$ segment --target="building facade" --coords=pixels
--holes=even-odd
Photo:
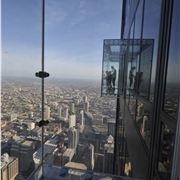
[[[14,180],[15,178],[19,173],[19,163],[18,158],[12,157],[11,157],[7,154],[3,154],[1,157],[1,180]]]
[[[180,84],[180,31],[180,19],[178,8],[180,5],[180,0],[174,0],[170,1],[166,0],[123,0],[123,7],[122,16],[121,39],[127,41],[127,46],[123,48],[122,58],[120,59],[119,92],[118,96],[120,100],[117,100],[117,110],[120,106],[121,111],[117,112],[116,120],[118,124],[120,114],[122,114],[124,123],[125,133],[127,137],[127,146],[129,146],[128,159],[132,164],[133,171],[132,176],[137,177],[141,177],[145,179],[159,179],[166,180],[179,178],[179,154],[176,152],[179,147],[179,110]],[[147,40],[153,41],[150,47],[145,46]],[[118,129],[116,129],[116,143],[118,136]],[[136,41],[138,40],[140,42],[138,47]],[[131,129],[131,134],[129,133],[129,129]],[[137,143],[133,145],[132,141]],[[135,132],[131,127],[135,128]],[[116,160],[118,155],[116,153]],[[117,167],[115,171],[118,172]]]

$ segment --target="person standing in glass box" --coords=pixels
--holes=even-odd
[[[113,94],[115,90],[115,86],[116,76],[116,70],[113,65],[112,67],[111,65],[111,72],[112,82]]]

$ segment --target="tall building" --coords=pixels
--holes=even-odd
[[[85,102],[84,106],[85,112],[89,112],[89,102],[87,102],[89,101]]]
[[[50,118],[50,107],[46,105],[45,107],[44,114],[44,118],[45,120],[49,120]]]
[[[64,143],[60,143],[62,144],[59,144],[57,148],[54,150],[53,155],[53,164],[59,166],[63,166],[64,165],[63,162],[63,155],[67,148],[64,146]]]
[[[58,136],[53,136],[51,139],[47,140],[44,144],[44,155],[46,158],[44,159],[46,163],[48,163],[52,164],[53,162],[53,153],[54,151],[57,147],[57,145],[59,141],[57,137]],[[37,168],[41,162],[42,160],[42,145],[38,150],[33,153],[33,160],[35,164],[36,169]]]
[[[84,112],[82,109],[80,112],[80,131],[83,132],[85,123]]]
[[[62,117],[62,106],[59,106],[58,109],[58,116],[60,120]]]
[[[108,135],[110,135],[114,136],[115,134],[115,119],[112,119],[107,121],[108,131]]]
[[[68,120],[69,112],[68,107],[65,107],[64,112],[64,117],[66,121]]]
[[[95,156],[94,147],[91,143],[89,147],[90,155],[91,169],[92,171],[94,168],[95,162],[95,158],[94,154]]]
[[[68,147],[68,148],[75,149],[75,152],[77,147],[78,142],[79,142],[77,129],[75,127],[71,127],[68,132],[68,140],[69,138],[68,142],[69,140]]]
[[[73,103],[71,103],[70,108],[70,114],[75,114],[75,104]]]
[[[64,165],[69,162],[71,162],[72,159],[75,153],[75,149],[73,148],[67,148],[65,152],[63,153],[62,160],[62,164]]]
[[[81,131],[80,124],[78,122],[76,126],[77,132],[77,137],[79,143],[80,131]]]
[[[80,125],[83,126],[84,126],[84,111],[82,109],[80,112]]]
[[[83,99],[84,103],[87,102],[87,96],[84,96]]]
[[[112,135],[109,135],[109,136],[106,141],[106,144],[104,146],[104,172],[112,174],[113,173],[113,169],[114,155],[114,139]],[[109,163],[106,163],[107,162]]]
[[[22,175],[25,179],[34,169],[34,165],[35,165],[33,160],[34,144],[33,142],[28,140],[23,140],[25,141],[17,142],[16,142],[11,145],[10,154],[11,156],[16,157],[18,158],[19,162],[19,175]]]
[[[15,178],[19,173],[19,163],[18,158],[14,157],[10,157],[7,153],[5,155],[4,153],[1,157],[1,180],[14,180]]]
[[[75,114],[71,114],[70,116],[69,114],[69,128],[75,127],[76,125],[76,115]]]
[[[105,166],[104,159],[104,154],[99,153],[95,153],[95,162],[94,171],[97,172],[103,173],[104,171],[104,164]]]

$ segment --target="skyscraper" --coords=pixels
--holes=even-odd
[[[84,96],[83,99],[84,102],[87,102],[87,96]]]
[[[61,119],[62,117],[62,106],[59,106],[58,109],[58,118]]]
[[[89,112],[89,102],[87,102],[89,101],[85,102],[84,106],[85,112]]]
[[[112,120],[108,120],[107,124],[108,128],[108,135],[110,135],[114,136],[115,134],[115,119],[110,119]]]
[[[65,107],[65,119],[68,120],[69,112],[67,107]]]
[[[34,169],[33,152],[33,147],[34,145],[32,141],[26,140],[25,141],[17,142],[13,143],[10,150],[10,155],[18,158],[19,160],[19,174],[26,178]]]
[[[73,103],[71,103],[70,108],[70,114],[75,114],[75,104]]]
[[[75,149],[76,152],[77,145],[79,140],[78,138],[77,129],[75,127],[71,127],[68,132],[68,140],[69,138],[68,143],[68,148]]]
[[[83,132],[84,128],[84,120],[85,122],[84,115],[84,111],[82,109],[80,112],[80,132]]]
[[[104,172],[109,173],[113,173],[113,169],[114,153],[114,139],[112,135],[108,135],[110,136],[108,137],[105,145],[104,146]],[[106,162],[108,163],[105,163]]]
[[[95,162],[94,149],[94,145],[90,144],[89,148],[90,152],[90,158],[91,166],[91,170],[95,169],[94,168]]]
[[[76,125],[76,115],[75,114],[71,114],[70,116],[69,114],[69,128],[77,126]]]
[[[45,121],[46,120],[50,119],[50,107],[49,106],[45,106],[44,117]]]
[[[11,157],[6,153],[2,155],[1,158],[1,180],[14,180],[17,175],[18,175],[19,171],[19,163],[18,158],[15,157]]]
[[[66,146],[65,148],[64,143],[60,143],[62,144],[58,144],[60,145],[54,150],[53,155],[53,163],[54,165],[63,166],[64,165],[63,162],[63,157],[62,159],[63,154],[66,150]]]

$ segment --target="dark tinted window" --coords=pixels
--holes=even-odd
[[[175,118],[176,118],[177,114],[177,109],[178,99],[180,95],[180,19],[179,12],[180,2],[179,0],[175,0],[174,2],[174,6],[172,24],[171,34],[170,45],[168,62],[167,77],[166,88],[165,97],[164,110],[170,115]]]
[[[153,58],[152,67],[151,82],[151,86],[150,97],[151,101],[153,101],[154,87],[155,75],[156,71],[156,67],[157,55],[158,48],[159,30],[160,20],[161,4],[161,0],[146,0],[145,3],[145,9],[144,20],[143,35],[143,39],[150,38],[150,39],[154,39],[154,43]]]

